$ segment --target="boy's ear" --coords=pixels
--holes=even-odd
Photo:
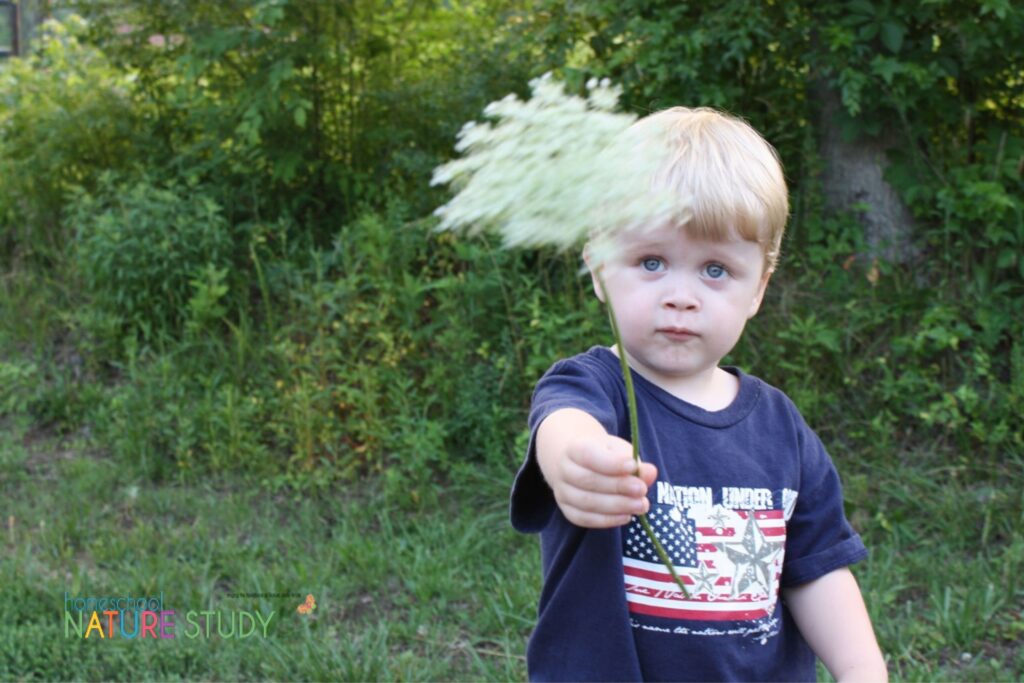
[[[762,302],[770,278],[774,271],[772,270],[766,270],[761,279],[756,294],[753,299],[748,314],[748,319],[752,318],[758,311]]]
[[[596,296],[602,303],[606,303],[600,286],[597,279],[590,241],[584,245],[583,252],[583,259],[590,273],[592,282],[592,286]],[[595,267],[599,270],[600,266]]]

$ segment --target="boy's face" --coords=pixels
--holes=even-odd
[[[736,238],[730,241],[712,241],[690,237],[685,230],[675,227],[666,227],[618,238],[611,256],[603,264],[602,273],[617,319],[629,363],[642,375],[670,392],[676,387],[693,386],[710,379],[720,361],[737,343],[747,321],[759,308],[770,273],[764,272],[764,252],[757,243]],[[595,277],[594,285],[599,297],[604,300]]]

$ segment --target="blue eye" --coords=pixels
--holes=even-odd
[[[648,272],[656,272],[662,269],[663,263],[661,259],[652,257],[643,258],[640,264],[643,269]]]
[[[726,275],[727,275],[727,271],[725,267],[720,264],[712,263],[705,266],[705,274],[711,279],[715,280],[720,279]]]

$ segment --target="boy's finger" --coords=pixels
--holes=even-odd
[[[570,507],[583,513],[611,516],[628,516],[642,514],[648,510],[650,503],[646,497],[634,498],[623,496],[597,493],[572,487],[566,487],[558,498],[561,508]]]
[[[622,496],[635,499],[647,496],[647,485],[640,479],[634,476],[620,474],[612,475],[602,474],[573,463],[566,463],[563,473],[563,481],[565,485],[592,493],[601,496]]]
[[[620,474],[637,474],[649,487],[657,477],[657,470],[654,465],[643,461],[643,456],[641,452],[641,461],[639,467],[639,474],[637,463],[634,457],[631,443],[617,437],[609,436],[608,451],[614,457],[619,459]]]
[[[638,468],[636,461],[633,456],[632,447],[629,443],[623,440],[616,439],[619,443],[614,446],[610,449],[617,457],[621,458],[620,465],[621,469],[620,474],[635,474],[641,478],[647,486],[651,486],[657,477],[657,468],[653,464],[643,461],[643,455],[641,452],[641,461]]]
[[[628,443],[620,439],[612,438],[606,440],[597,440],[586,443],[568,453],[571,461],[588,470],[609,476],[618,476],[631,473],[634,469],[631,448]]]
[[[650,463],[644,462],[640,466],[639,477],[646,485],[648,487],[652,486],[657,477],[657,470],[656,466]]]
[[[612,528],[625,525],[631,521],[632,515],[606,515],[590,513],[578,510],[570,507],[563,508],[563,513],[570,522],[580,527],[598,529]]]
[[[600,495],[616,495],[634,498],[638,498],[646,495],[648,488],[644,481],[636,477],[621,474],[613,475],[602,474],[573,463],[567,463],[563,472],[564,476],[563,481],[570,487]]]

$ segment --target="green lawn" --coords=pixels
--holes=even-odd
[[[209,483],[200,486],[152,485],[128,475],[121,466],[72,442],[25,438],[24,431],[7,425],[0,450],[4,534],[0,564],[0,597],[5,617],[0,628],[0,679],[129,679],[504,680],[525,678],[523,654],[539,587],[537,543],[512,531],[506,520],[507,483],[483,477],[442,493],[431,509],[408,500],[388,500],[369,482],[318,497],[268,492],[238,481]],[[88,639],[64,636],[63,593],[80,596],[164,594],[165,608],[176,610],[175,640],[102,640],[94,630]],[[266,638],[182,637],[187,630],[182,614],[189,610],[275,612]],[[229,598],[237,592],[314,594],[317,608],[307,617],[295,612],[301,598]]]
[[[523,655],[539,588],[537,543],[510,530],[506,514],[510,471],[463,474],[428,503],[368,480],[323,494],[274,493],[240,478],[193,485],[148,483],[78,439],[61,439],[29,430],[26,423],[7,418],[0,439],[0,493],[3,533],[0,567],[0,679],[63,679],[512,680],[525,678]],[[871,559],[856,568],[895,680],[1019,680],[1024,678],[1024,580],[1024,542],[1020,472],[993,466],[931,469],[925,455],[894,458],[888,466],[843,460],[836,458],[845,477],[851,517],[872,549]],[[163,593],[166,609],[175,609],[178,638],[134,640],[66,637],[62,611],[65,592],[76,597]],[[183,613],[192,610],[274,612],[266,638],[184,637]],[[300,600],[290,597],[238,598],[230,593],[314,594],[317,608],[306,617],[295,612]]]
[[[1024,649],[1019,645],[1024,632],[1024,539],[1019,532],[1024,526],[1024,495],[1019,464],[1009,457],[1005,463],[972,462],[962,456],[960,466],[939,466],[935,454],[917,451],[854,465],[837,458],[846,483],[848,513],[870,548],[872,556],[856,570],[894,680],[1018,681],[1024,679]]]

